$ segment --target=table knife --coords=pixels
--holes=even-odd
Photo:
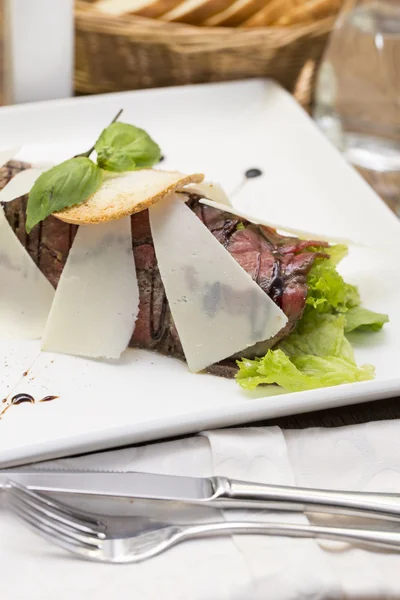
[[[400,521],[400,495],[394,494],[344,491],[304,488],[240,481],[219,476],[206,478],[153,474],[136,472],[75,471],[67,470],[26,470],[19,469],[0,470],[0,489],[6,487],[8,481],[12,480],[36,491],[51,493],[114,498],[135,501],[156,502],[170,505],[175,503],[217,508],[235,508],[295,511],[296,512],[320,512],[376,518]]]

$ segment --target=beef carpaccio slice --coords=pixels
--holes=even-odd
[[[311,248],[327,246],[325,242],[304,240],[280,235],[273,229],[248,223],[244,220],[199,203],[200,196],[191,195],[187,204],[218,240],[265,292],[280,306],[288,318],[288,323],[278,335],[239,354],[251,357],[264,354],[292,331],[303,314],[307,293],[306,277],[317,255]],[[138,318],[130,346],[153,350],[166,355],[184,359],[184,354],[171,314],[158,268],[149,223],[148,210],[132,215],[132,238],[140,295],[140,306]],[[53,217],[48,218],[27,234],[25,230],[25,220],[27,197],[3,205],[7,219],[21,242],[26,248],[34,261],[54,287],[56,288],[77,230],[76,226],[67,224]],[[0,190],[18,172],[30,165],[12,161],[0,170]],[[232,377],[238,371],[233,357],[209,368],[210,372],[227,377]]]

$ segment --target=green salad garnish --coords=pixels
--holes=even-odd
[[[356,287],[345,282],[335,267],[347,253],[347,246],[337,245],[320,251],[329,254],[329,258],[316,258],[308,276],[308,293],[305,310],[301,319],[292,333],[264,356],[255,360],[245,359],[238,361],[239,371],[236,377],[238,382],[244,389],[251,390],[262,384],[277,384],[289,391],[299,391],[373,379],[374,375],[374,367],[370,365],[357,366],[352,347],[346,336],[349,332],[357,330],[367,332],[379,331],[388,320],[388,316],[371,311],[361,306],[360,296]]]
[[[97,153],[97,163],[103,169],[114,172],[121,172],[128,171],[140,168],[150,167],[159,162],[161,155],[160,148],[144,130],[128,124],[117,122],[112,124],[102,132],[95,145],[95,149]]]
[[[113,121],[101,134],[94,146],[86,152],[71,159],[65,161],[42,174],[36,181],[30,192],[27,206],[26,225],[26,232],[30,232],[32,228],[51,214],[83,203],[98,190],[102,183],[105,173],[123,172],[152,166],[160,161],[161,153],[160,148],[145,131],[132,125],[120,122],[116,122],[122,111],[120,111]],[[96,163],[89,158],[95,149],[97,153]]]
[[[88,158],[84,157],[77,157],[68,160],[52,168],[41,175],[36,181],[30,192],[27,206],[26,229],[29,234],[33,227],[54,212],[60,211],[70,206],[81,204],[97,191],[103,180],[103,170]]]

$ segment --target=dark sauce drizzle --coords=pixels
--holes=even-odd
[[[281,272],[280,263],[276,260],[274,264],[273,277],[270,286],[269,293],[268,293],[272,300],[280,307],[282,303],[282,297],[284,289],[284,282],[281,276]]]
[[[25,393],[20,393],[13,396],[9,402],[0,413],[0,419],[11,407],[20,405],[25,403],[34,404],[51,401],[58,398],[58,396],[52,395],[48,395],[37,401],[35,399],[32,395]],[[2,402],[3,404],[7,402],[6,397]]]
[[[42,403],[44,402],[48,402],[58,398],[58,396],[50,395],[48,396],[46,396],[40,400],[38,401]]]
[[[259,177],[263,175],[263,171],[261,169],[253,167],[248,169],[244,172],[244,178],[239,184],[236,189],[231,192],[230,196],[233,197],[246,185],[249,179],[251,179]]]
[[[258,177],[262,175],[263,173],[261,169],[257,168],[251,168],[245,171],[245,175],[246,179],[249,179]]]
[[[34,397],[29,394],[21,393],[18,394],[12,397],[11,401],[11,405],[17,405],[28,402],[29,403],[35,403],[35,401]]]

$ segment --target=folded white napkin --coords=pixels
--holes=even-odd
[[[264,600],[364,598],[400,598],[400,554],[376,553],[309,540],[255,536],[236,536],[187,542],[145,563],[124,566],[102,565],[76,559],[39,538],[3,512],[0,516],[0,564],[2,597],[8,600],[61,600],[75,598],[107,600],[111,597],[128,597],[143,600]],[[206,476],[216,474],[262,482],[367,490],[396,491],[400,490],[400,453],[397,421],[391,421],[333,429],[311,429],[300,431],[282,431],[278,428],[248,428],[209,432],[185,439],[55,461],[50,464],[72,468],[94,468],[158,472],[170,474]],[[271,513],[256,513],[252,517],[262,520],[305,522],[305,516]],[[241,517],[241,510],[223,514],[225,520]]]

